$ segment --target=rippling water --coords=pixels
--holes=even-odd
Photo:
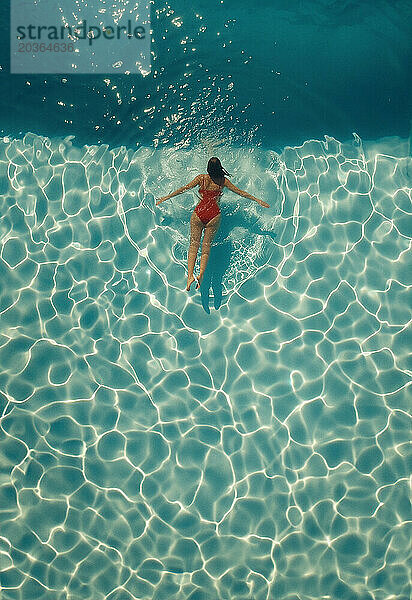
[[[197,145],[207,132],[214,137],[224,137],[234,146],[259,144],[280,151],[285,145],[300,144],[310,138],[323,139],[324,133],[348,140],[354,130],[364,139],[375,139],[390,135],[409,136],[411,125],[412,6],[410,0],[346,0],[264,1],[253,7],[246,1],[225,0],[186,2],[182,0],[157,0],[151,4],[152,44],[152,71],[148,77],[114,75],[8,75],[9,39],[7,35],[0,37],[0,134],[21,136],[29,131],[53,137],[76,134],[76,140],[87,144],[104,142],[112,146],[163,145],[190,146]],[[0,5],[0,21],[8,24],[10,0],[4,0]],[[62,12],[70,10],[71,2],[60,2]],[[89,6],[101,7],[97,0],[88,0]],[[114,0],[113,4],[122,4],[125,0]],[[79,6],[86,0],[76,0]]]
[[[219,156],[236,184],[272,204],[268,210],[226,191],[222,200],[222,224],[211,254],[201,293],[185,291],[189,214],[197,199],[190,191],[155,208],[154,200],[205,170],[209,148],[206,142],[188,150],[75,145],[73,138],[47,138],[28,133],[22,137],[0,139],[0,272],[1,528],[2,597],[6,600],[257,599],[410,599],[410,475],[411,286],[411,162],[408,141],[393,137],[363,143],[357,135],[345,144],[331,137],[276,151],[219,146]]]

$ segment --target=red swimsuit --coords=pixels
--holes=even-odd
[[[202,198],[195,208],[195,211],[198,216],[205,225],[213,218],[221,212],[217,203],[217,199],[221,194],[221,189],[208,190],[204,189],[199,189],[199,193],[202,193]]]

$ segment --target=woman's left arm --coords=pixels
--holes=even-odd
[[[192,188],[201,183],[201,175],[197,175],[191,182],[179,188],[175,191],[170,194],[159,199],[156,203],[156,205],[160,204],[162,202],[182,193]]]

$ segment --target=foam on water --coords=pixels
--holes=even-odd
[[[396,137],[365,143],[356,136],[346,144],[329,137],[276,151],[219,148],[219,155],[236,184],[272,204],[268,210],[226,191],[222,201],[222,225],[211,254],[202,292],[185,292],[189,216],[196,200],[191,191],[155,208],[153,201],[205,170],[205,148],[175,150],[97,146],[76,147],[72,139],[50,139],[27,133],[23,139],[0,140],[0,254],[1,532],[2,598],[7,599],[255,599],[409,599],[411,519],[408,479],[411,465],[409,400],[412,366],[410,352],[411,280],[411,163],[408,142]]]

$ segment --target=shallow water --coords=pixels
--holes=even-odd
[[[219,156],[236,184],[272,204],[268,210],[226,191],[221,202],[223,218],[200,292],[185,292],[189,216],[197,198],[190,192],[155,207],[153,200],[182,184],[175,173],[187,173],[187,180],[205,170],[206,146],[178,150],[77,145],[73,139],[47,138],[28,133],[22,138],[0,140],[0,361],[2,474],[0,478],[2,599],[247,599],[409,599],[411,519],[408,481],[411,465],[410,433],[411,189],[412,168],[408,141],[394,137],[364,143],[357,135],[345,144],[329,136],[278,152],[269,149],[219,148]]]

